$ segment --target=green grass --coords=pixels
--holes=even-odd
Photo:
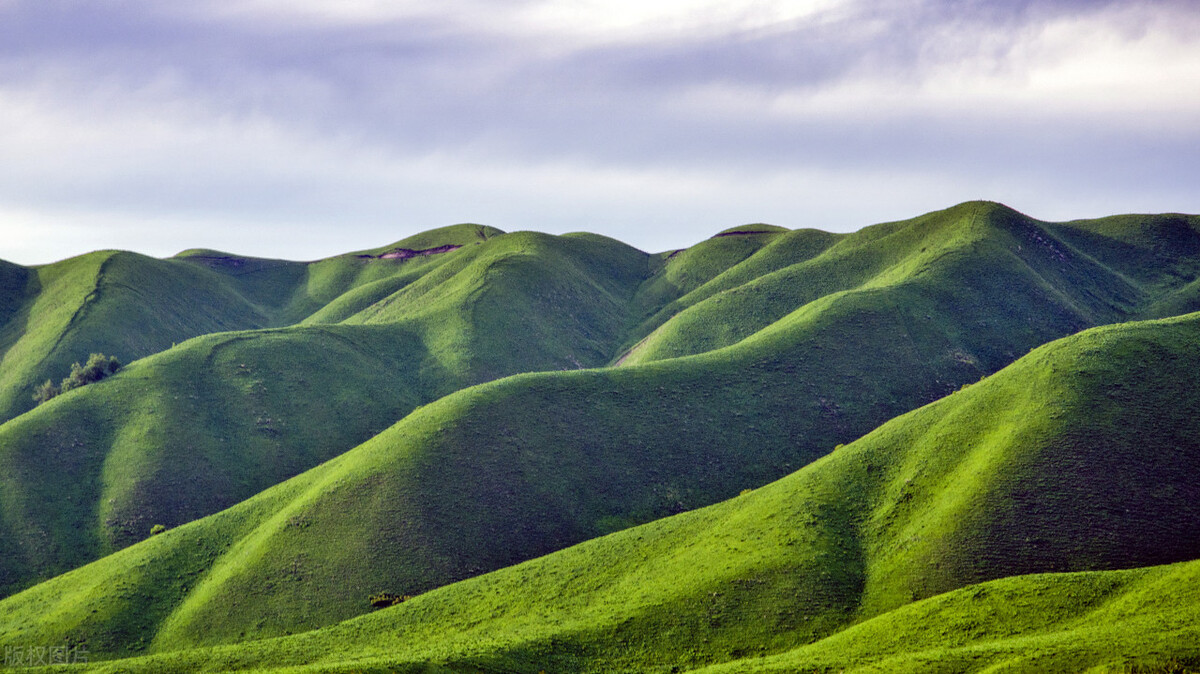
[[[839,292],[885,291],[921,285],[926,292],[948,295],[966,293],[965,301],[943,296],[943,307],[977,312],[976,322],[1002,321],[1001,328],[1018,329],[1031,318],[1013,316],[1021,311],[1018,300],[1038,304],[1024,311],[1039,314],[1033,321],[1059,320],[1073,328],[1059,334],[1134,317],[1150,303],[1164,299],[1198,274],[1197,256],[1187,248],[1143,253],[1139,268],[1158,270],[1135,277],[1122,267],[1103,264],[1087,254],[1094,249],[1105,261],[1114,258],[1109,249],[1122,244],[1115,237],[1145,227],[1153,238],[1158,218],[1122,219],[1123,230],[1107,220],[1057,226],[1032,220],[998,204],[972,202],[910,220],[869,227],[851,235],[836,236],[810,230],[757,236],[773,240],[754,255],[671,304],[672,316],[666,323],[650,322],[656,330],[631,351],[623,365],[708,351],[740,341],[807,304]],[[939,329],[955,330],[955,316],[929,315]],[[1060,231],[1080,232],[1078,249],[1054,237]],[[1008,290],[1011,305],[995,313],[992,304]]]
[[[35,287],[32,269],[0,267],[14,286],[0,305],[8,356],[65,334],[82,348],[87,325],[42,301],[107,318],[87,329],[123,337],[158,314],[192,320],[167,291],[146,301],[117,271],[148,286],[175,268],[202,280],[215,298],[197,320],[220,321],[225,303],[269,329],[209,333],[135,362],[112,378],[70,393],[0,426],[0,583],[10,592],[75,568],[0,603],[0,642],[85,640],[99,658],[247,641],[229,656],[252,662],[303,662],[373,631],[375,616],[317,633],[289,658],[255,660],[253,640],[330,626],[364,612],[371,593],[426,594],[395,608],[428,650],[383,650],[386,665],[437,657],[484,669],[694,667],[765,653],[786,654],[929,597],[974,584],[1022,574],[1144,566],[1195,558],[1190,536],[1169,537],[1200,517],[1176,504],[1200,495],[1176,479],[1194,430],[1191,383],[1177,374],[1193,356],[1194,319],[1118,327],[1084,334],[1035,352],[1003,374],[890,424],[823,459],[835,447],[1001,368],[1037,346],[1087,327],[1186,308],[1196,281],[1195,217],[1143,216],[1044,224],[996,204],[970,203],[847,235],[747,226],[674,255],[650,256],[598,235],[507,234],[464,224],[359,254],[302,264],[191,250],[168,262],[119,253],[37,269],[58,295]],[[461,248],[402,261],[359,256],[448,244]],[[1148,486],[1130,491],[1105,480],[1132,473]],[[711,509],[695,511],[804,468],[789,478]],[[778,612],[783,597],[802,597],[809,609]],[[682,588],[642,579],[692,577]],[[493,587],[491,603],[473,604],[472,593]],[[1156,453],[1144,458],[1135,442],[1148,438]],[[172,529],[144,541],[155,523]]]
[[[0,366],[0,419],[7,419],[32,408],[31,386],[48,378],[56,381],[67,375],[72,362],[85,360],[92,351],[116,355],[124,363],[165,349],[196,335],[229,330],[262,327],[271,323],[270,314],[229,287],[220,276],[185,262],[154,259],[130,253],[98,252],[26,271],[24,287],[9,297],[20,297],[20,303],[0,330],[0,345],[4,348]]]
[[[397,278],[410,280],[445,259],[444,255],[407,261],[363,260],[353,253],[310,263],[252,258],[208,250],[191,250],[165,261],[129,253],[102,251],[34,268],[0,263],[0,422],[32,408],[32,386],[48,378],[56,381],[66,375],[71,363],[95,352],[114,353],[125,362],[156,353],[198,335],[241,329],[287,326],[310,318],[325,323],[313,315],[362,286]],[[470,245],[502,233],[497,230],[471,225],[459,225],[422,233],[381,250],[405,246],[423,248],[449,244]]]
[[[349,258],[313,263],[319,268],[354,264],[360,273],[352,288],[370,288],[371,282],[356,285],[373,266],[385,266],[398,277],[419,279],[337,324],[314,320],[297,326],[205,335],[134,363],[109,380],[70,393],[0,426],[0,462],[4,495],[0,518],[15,541],[13,553],[0,560],[0,586],[9,591],[74,567],[146,537],[154,523],[175,526],[229,506],[362,443],[417,406],[472,384],[524,370],[552,370],[601,364],[611,358],[619,328],[626,320],[622,305],[646,272],[648,256],[608,239],[518,234],[492,237],[449,254],[405,262]],[[169,311],[151,320],[147,304],[113,302],[85,304],[99,328],[141,339],[132,320],[168,322]],[[213,275],[192,263],[152,261],[128,255],[135,264],[182,266],[186,274]],[[109,256],[103,288],[113,287],[122,260]],[[179,289],[153,278],[146,282],[168,298]],[[330,283],[305,284],[306,298]]]
[[[863,438],[777,482],[716,505],[648,523],[498,571],[433,590],[402,604],[313,632],[210,649],[175,649],[211,639],[207,625],[180,642],[180,622],[195,618],[195,600],[211,601],[211,587],[229,579],[229,564],[281,563],[249,537],[223,552],[217,530],[235,536],[257,512],[298,538],[320,532],[322,514],[270,509],[296,494],[353,489],[347,476],[370,460],[350,454],[217,516],[172,531],[0,603],[6,642],[55,642],[85,633],[91,610],[110,611],[107,574],[123,569],[158,570],[197,587],[170,616],[140,632],[156,655],[111,663],[114,671],[289,669],[300,671],[426,671],[427,662],[457,672],[880,671],[1075,671],[1139,666],[1146,671],[1197,661],[1200,600],[1198,555],[1200,500],[1192,477],[1198,461],[1200,386],[1179,368],[1200,358],[1200,314],[1182,318],[1096,329],[1045,346],[985,381],[889,422]],[[121,580],[124,600],[139,601],[144,593],[180,592],[172,585],[139,584]],[[279,586],[296,581],[320,595],[317,579],[294,581],[277,574],[274,593],[241,595],[250,605],[277,597]],[[170,550],[191,550],[192,568]],[[312,518],[305,528],[290,524],[296,516]],[[204,568],[215,547],[217,563]],[[362,540],[349,531],[343,542]]]
[[[864,622],[818,642],[767,658],[742,660],[698,670],[706,674],[724,672],[846,671],[851,672],[949,672],[972,671],[1025,672],[1182,672],[1200,669],[1200,598],[1196,590],[1200,575],[1200,562],[1187,562],[1171,566],[1122,571],[1047,574],[1013,577],[972,586],[909,605]]]

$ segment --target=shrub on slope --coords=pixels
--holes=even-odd
[[[115,356],[105,356],[99,353],[93,353],[83,366],[78,361],[72,364],[70,373],[56,386],[48,379],[36,388],[32,397],[39,405],[65,392],[103,379],[115,373],[122,366]]]

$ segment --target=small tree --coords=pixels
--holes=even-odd
[[[36,386],[32,398],[39,404],[43,403],[59,395],[60,391],[58,387],[54,385],[50,379],[47,380],[41,384]]]
[[[114,355],[106,357],[103,353],[92,353],[85,365],[81,365],[77,362],[72,364],[70,374],[60,383],[60,391],[65,392],[101,380],[119,370],[121,365]]]
[[[33,398],[40,404],[62,393],[103,379],[115,373],[122,367],[116,356],[106,356],[100,353],[93,353],[83,366],[78,362],[73,363],[69,374],[56,388],[50,380],[35,387]]]
[[[60,382],[60,392],[64,393],[84,385],[84,372],[83,367],[78,361],[72,364],[69,375]]]
[[[412,595],[399,595],[385,592],[381,593],[373,594],[368,597],[368,601],[373,608],[383,608],[399,604],[412,598]]]

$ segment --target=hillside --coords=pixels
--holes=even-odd
[[[207,250],[184,251],[172,259],[159,260],[132,253],[105,250],[37,268],[0,263],[0,423],[32,408],[32,386],[49,377],[55,381],[65,376],[71,363],[97,351],[115,354],[125,363],[166,349],[189,338],[210,333],[296,324],[351,291],[386,280],[399,285],[421,275],[440,258],[429,254],[399,266],[395,260],[373,264],[389,251],[415,247],[422,250],[433,245],[457,247],[483,241],[502,232],[470,224],[436,229],[398,242],[378,251],[365,251],[308,263],[252,258]]]
[[[48,378],[57,381],[66,376],[72,362],[85,360],[90,352],[112,353],[125,362],[171,347],[175,343],[204,333],[267,326],[268,315],[224,284],[218,276],[179,261],[157,260],[132,253],[98,252],[43,267],[27,268],[6,264],[0,300],[0,403],[0,422],[33,408],[32,386]]]
[[[976,202],[847,235],[754,226],[736,228],[675,254],[651,256],[597,235],[550,236],[462,225],[429,232],[384,247],[306,264],[247,258],[211,251],[188,251],[167,262],[123,254],[96,254],[108,268],[94,287],[139,288],[113,279],[128,263],[162,272],[182,267],[260,324],[297,323],[255,332],[218,333],[173,347],[103,383],[71,393],[0,427],[0,464],[6,468],[0,524],[20,542],[0,562],[0,587],[13,591],[145,538],[153,524],[173,526],[210,514],[365,442],[416,407],[473,384],[520,372],[571,369],[618,361],[624,373],[546,374],[475,392],[476,412],[434,411],[447,435],[412,440],[402,424],[371,445],[392,456],[437,457],[403,478],[381,467],[380,485],[413,480],[425,494],[421,507],[384,498],[370,510],[416,512],[414,527],[432,528],[426,543],[392,552],[396,583],[426,589],[541,554],[612,530],[711,503],[784,475],[893,417],[990,373],[1037,345],[1085,327],[1155,312],[1187,295],[1197,271],[1195,218],[1144,215],[1051,226],[996,204]],[[128,343],[147,339],[132,324],[166,325],[204,303],[157,276],[144,278],[157,304],[130,290],[93,292],[77,328],[64,331],[76,352],[122,349],[91,336],[105,330]],[[435,523],[457,522],[493,542],[464,553]],[[358,604],[351,594],[332,600],[339,608],[272,629],[296,629],[347,616]],[[447,483],[495,485],[479,497],[443,488]],[[501,512],[513,517],[506,536],[488,538]],[[575,467],[562,478],[537,467],[561,460]],[[408,563],[427,554],[455,560],[432,566]],[[528,461],[517,471],[506,457],[514,451]],[[74,270],[72,260],[46,269]],[[357,579],[366,572],[334,568]]]
[[[972,202],[910,220],[868,227],[849,235],[832,235],[817,231],[771,232],[708,241],[669,260],[661,277],[695,257],[711,256],[734,243],[754,251],[698,287],[681,287],[688,292],[668,305],[672,317],[652,316],[638,332],[654,329],[621,360],[626,365],[712,350],[733,344],[781,319],[797,308],[841,293],[870,294],[906,305],[918,294],[925,300],[930,328],[953,337],[966,325],[996,330],[1069,330],[1142,317],[1163,317],[1191,305],[1179,303],[1196,291],[1190,284],[1200,273],[1200,220],[1185,215],[1125,216],[1057,225],[1036,221],[999,204]],[[989,354],[988,371],[1020,354]],[[971,313],[969,323],[959,315]],[[997,306],[1006,293],[1006,304]]]
[[[127,634],[157,632],[163,645],[209,643],[313,629],[360,613],[364,596],[384,588],[417,593],[547,553],[608,532],[719,501],[787,474],[895,416],[975,380],[1038,344],[1091,323],[1129,315],[1188,284],[1193,258],[1176,256],[1174,276],[1139,277],[1042,237],[1048,230],[1008,209],[990,204],[967,204],[906,222],[877,226],[838,241],[809,234],[792,267],[767,260],[748,294],[784,271],[849,268],[860,286],[823,295],[730,347],[691,357],[654,360],[613,369],[527,374],[468,389],[426,405],[377,436],[385,421],[470,383],[468,377],[447,381],[444,372],[504,372],[481,355],[510,359],[521,345],[534,369],[559,369],[564,348],[604,334],[607,347],[584,352],[592,363],[608,361],[641,314],[619,310],[668,296],[659,280],[668,268],[699,283],[689,294],[722,276],[690,269],[706,256],[675,255],[650,277],[653,259],[596,236],[501,235],[442,257],[438,267],[333,325],[306,325],[274,331],[209,337],[182,345],[0,428],[11,435],[5,525],[15,541],[5,559],[12,584],[84,563],[147,534],[151,523],[176,525],[219,509],[332,456],[341,456],[204,523],[210,554],[186,557],[179,587],[165,593],[142,587],[130,604],[90,631],[115,653],[145,648]],[[751,241],[723,263],[733,271],[793,237],[791,233],[761,232],[716,238],[699,246]],[[322,389],[348,390],[344,382],[367,382],[333,404],[301,395],[311,379]],[[175,427],[151,416],[169,391],[186,392],[185,411],[166,410]],[[411,362],[451,363],[426,379],[391,376]],[[41,472],[45,436],[60,442],[61,469]],[[163,629],[117,630],[116,623],[166,619]],[[100,441],[52,433],[76,413],[69,427],[99,435]],[[573,295],[559,289],[570,268],[583,271]],[[1114,229],[1120,236],[1163,219],[1148,218]],[[562,267],[562,254],[575,249],[590,251],[570,267]],[[51,499],[64,477],[71,480],[71,499]],[[156,396],[135,401],[151,382],[166,382]],[[523,338],[538,324],[550,326],[541,342]],[[624,306],[612,270],[624,269]],[[396,339],[398,326],[407,326],[421,338]],[[844,283],[847,271],[828,280],[828,289]],[[185,428],[191,444],[171,442]],[[560,321],[566,306],[581,312]],[[482,329],[510,325],[511,334]]]
[[[551,237],[530,232],[479,239],[473,226],[469,235],[480,242],[443,255],[401,260],[352,256],[309,264],[306,281],[291,264],[190,255],[184,269],[221,265],[222,271],[194,271],[210,281],[214,274],[242,274],[231,282],[238,294],[275,307],[302,306],[333,296],[321,311],[341,310],[379,292],[380,284],[400,285],[336,324],[309,313],[304,324],[253,331],[220,332],[190,340],[132,364],[110,379],[65,394],[0,426],[1,527],[17,542],[12,553],[0,557],[0,587],[9,591],[77,566],[147,536],[153,524],[175,526],[226,507],[360,444],[418,406],[471,384],[526,370],[553,370],[601,364],[611,358],[625,315],[622,306],[646,272],[647,255],[599,237]],[[116,302],[90,311],[97,314],[123,307],[128,318],[97,320],[96,326],[138,334],[129,324],[155,307]],[[89,349],[107,348],[104,342],[90,342]],[[273,275],[297,276],[286,283]]]
[[[298,667],[298,671],[425,671],[434,662],[444,671],[818,671],[859,667],[866,671],[995,671],[1071,671],[1136,663],[1157,672],[1200,659],[1197,585],[1200,551],[1200,489],[1191,478],[1200,462],[1200,382],[1180,374],[1200,359],[1200,313],[1184,317],[1098,328],[1042,346],[988,379],[901,417],[781,480],[721,503],[612,534],[515,566],[436,589],[396,606],[313,632],[211,649],[174,650],[213,639],[207,631],[184,629],[235,570],[266,556],[259,540],[225,543],[259,518],[299,539],[320,532],[333,512],[278,508],[286,500],[350,482],[344,468],[361,449],[326,465],[319,479],[289,481],[225,513],[175,529],[0,603],[3,643],[86,641],[95,653],[111,634],[140,635],[157,655],[113,663],[113,671],[231,670]],[[304,586],[313,597],[333,590],[300,565],[265,579],[278,595],[290,582]],[[131,610],[148,596],[183,596],[175,611]],[[253,611],[263,597],[247,594],[236,615]],[[450,397],[466,405],[469,391]],[[342,541],[362,542],[348,531]]]

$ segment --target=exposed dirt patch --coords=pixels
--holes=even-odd
[[[716,238],[732,236],[741,236],[759,234],[765,234],[778,233],[778,231],[772,230],[737,230],[733,231],[721,232],[710,238]]]
[[[427,249],[419,249],[397,248],[379,255],[363,254],[356,256],[361,259],[382,259],[403,260],[413,258],[419,256],[426,256],[444,253],[459,249],[461,245],[449,244]]]
[[[233,257],[225,256],[198,255],[188,257],[187,260],[201,263],[211,267],[222,267],[239,268],[245,266],[245,260]]]
[[[1025,232],[1025,236],[1032,244],[1042,247],[1048,252],[1050,257],[1058,261],[1063,262],[1067,261],[1068,257],[1067,253],[1062,250],[1057,246],[1055,241],[1047,237],[1043,237],[1035,228],[1029,227]],[[1018,252],[1020,252],[1020,246],[1018,246]]]

